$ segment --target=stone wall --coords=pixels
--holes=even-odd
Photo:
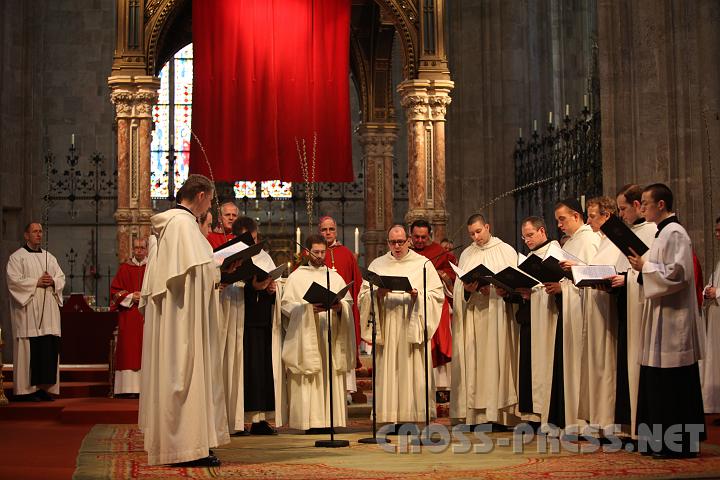
[[[9,255],[21,245],[23,226],[32,219],[41,219],[44,211],[43,199],[46,189],[44,156],[47,151],[54,152],[58,167],[66,167],[65,158],[74,132],[80,156],[79,167],[88,170],[90,155],[96,151],[105,155],[107,168],[112,172],[115,160],[114,111],[109,99],[107,84],[114,49],[115,19],[114,3],[100,0],[68,0],[61,2],[30,2],[22,0],[7,0],[0,3],[0,132],[0,222],[2,226],[0,249],[0,264],[4,269]],[[68,206],[58,202],[49,212],[49,250],[57,256],[63,269],[67,270],[64,253],[72,247],[79,252],[78,260],[82,261],[89,251],[90,227],[53,227],[51,223],[66,223]],[[100,220],[113,226],[101,230],[100,268],[115,267],[113,202],[101,209]],[[0,277],[0,316],[6,347],[3,357],[7,362],[11,359],[11,350],[8,296],[4,272]],[[89,202],[78,202],[79,212],[74,222],[94,223],[94,211]],[[79,289],[81,280],[76,278],[74,288]]]

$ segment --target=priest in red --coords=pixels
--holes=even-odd
[[[323,216],[319,222],[319,232],[324,237],[327,244],[327,252],[325,258],[325,264],[340,275],[346,283],[354,281],[351,290],[353,302],[352,308],[355,328],[356,354],[356,369],[361,366],[359,355],[359,347],[361,339],[360,332],[360,318],[357,301],[357,297],[362,284],[362,277],[356,256],[350,249],[340,243],[337,239],[337,226],[335,220],[329,216]],[[347,377],[347,386],[348,391],[352,392],[356,391],[354,369]]]
[[[208,241],[214,249],[236,237],[232,232],[232,227],[234,222],[238,217],[239,213],[239,209],[233,201],[226,201],[220,205],[219,227],[217,231],[210,232],[207,236]]]
[[[415,252],[431,259],[444,285],[446,297],[443,305],[440,323],[431,341],[433,365],[434,368],[440,367],[450,362],[452,355],[451,322],[450,316],[451,310],[451,299],[447,294],[452,291],[456,275],[449,262],[457,263],[457,260],[452,253],[446,251],[439,243],[432,241],[431,237],[432,231],[430,223],[424,219],[414,221],[411,225],[411,236]]]
[[[121,264],[116,275],[111,284],[111,310],[119,312],[118,332],[115,356],[115,371],[114,394],[118,395],[137,396],[140,391],[140,376],[143,330],[144,319],[138,308],[141,288],[147,260],[147,239],[133,239],[133,256],[129,262]]]

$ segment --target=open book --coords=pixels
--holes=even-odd
[[[330,309],[330,307],[342,299],[343,299],[354,282],[352,281],[336,293],[331,291],[316,282],[312,283],[302,298],[310,304],[321,304],[325,310]]]
[[[494,275],[490,281],[494,285],[505,290],[510,293],[520,288],[531,288],[540,283],[537,279],[532,277],[515,267],[509,266]]]
[[[523,261],[518,266],[518,268],[530,276],[535,278],[542,283],[549,283],[558,282],[566,276],[566,272],[556,264],[558,268],[551,267],[551,262],[544,263],[542,258],[537,255],[533,255],[531,254]]]
[[[221,283],[231,284],[240,281],[248,281],[255,277],[259,281],[263,281],[270,277],[274,280],[280,278],[287,269],[287,265],[283,264],[276,267],[270,255],[266,251],[262,250],[260,252],[241,264],[233,273],[221,273]]]
[[[565,261],[569,261],[573,262],[577,265],[586,265],[583,261],[561,248],[558,244],[552,243],[548,249],[543,260],[543,265],[556,274],[561,274],[565,277],[571,280],[573,279],[571,272],[567,272],[560,266],[560,262]]]
[[[582,266],[571,266],[572,272],[575,285],[578,287],[595,287],[603,285],[606,286],[611,286],[611,279],[606,278],[617,275],[615,267],[611,265],[584,265]]]
[[[457,276],[463,283],[468,284],[478,281],[478,287],[482,287],[491,284],[490,279],[495,274],[489,269],[481,264],[475,267],[468,272],[466,272],[459,267],[450,262],[450,265],[457,275]]]
[[[608,219],[600,228],[601,230],[616,247],[626,256],[632,255],[631,248],[639,255],[644,255],[650,248],[620,219],[616,215],[611,215]]]
[[[250,246],[242,242],[238,237],[221,245],[214,249],[213,258],[217,266],[218,266],[222,269],[227,269],[229,265],[236,261],[249,259],[260,252],[266,242],[261,242],[257,244]]]
[[[384,288],[396,292],[410,292],[413,288],[408,278],[399,276],[390,276],[380,275],[363,267],[360,267],[363,279],[375,286],[380,288]]]

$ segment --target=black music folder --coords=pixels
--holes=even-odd
[[[240,260],[246,261],[259,253],[265,244],[265,242],[261,242],[251,246],[248,246],[238,239],[234,239],[218,247],[214,251],[213,256],[217,264],[220,266],[221,270],[226,269],[234,262]]]
[[[621,219],[614,215],[610,215],[609,219],[599,228],[617,247],[626,256],[632,255],[631,248],[639,255],[642,255],[650,249]]]
[[[525,288],[529,289],[539,284],[539,281],[516,268],[512,267],[507,267],[496,274],[490,279],[490,283],[507,291],[508,292],[512,292],[520,288]]]
[[[363,279],[376,286],[377,287],[397,292],[410,292],[413,288],[408,278],[400,276],[394,276],[380,275],[363,267],[360,267]]]
[[[518,265],[518,268],[527,274],[543,283],[549,283],[558,282],[565,277],[565,272],[556,264],[560,270],[551,267],[549,261],[548,264],[543,263],[543,259],[537,255],[530,254],[525,261]]]
[[[468,272],[463,271],[462,269],[450,262],[452,268],[463,283],[468,284],[478,281],[478,288],[486,286],[490,284],[490,279],[495,274],[485,266],[481,264],[475,267]]]
[[[337,293],[331,291],[316,282],[312,283],[304,295],[303,299],[311,304],[321,304],[326,310],[339,301],[344,298],[350,288],[354,282],[351,281]]]

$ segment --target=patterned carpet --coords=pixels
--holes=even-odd
[[[221,467],[212,469],[194,468],[150,467],[142,447],[142,435],[136,425],[96,425],[85,437],[77,459],[77,468],[73,477],[77,480],[104,479],[154,479],[181,478],[264,479],[268,478],[289,479],[446,479],[479,478],[491,480],[577,478],[609,479],[614,478],[646,479],[651,478],[720,478],[720,447],[703,443],[701,457],[690,460],[657,460],[626,451],[579,453],[562,450],[558,453],[542,453],[543,442],[534,441],[522,447],[519,442],[514,446],[511,433],[488,434],[495,445],[489,453],[479,453],[472,450],[483,446],[475,439],[434,448],[423,447],[420,452],[412,452],[413,446],[398,444],[396,440],[384,448],[376,445],[358,444],[357,439],[367,436],[367,432],[348,429],[349,433],[339,434],[335,437],[350,440],[350,448],[331,449],[315,448],[314,441],[326,437],[287,433],[271,437],[254,436],[233,438],[230,444],[214,449],[216,454],[223,462]]]

